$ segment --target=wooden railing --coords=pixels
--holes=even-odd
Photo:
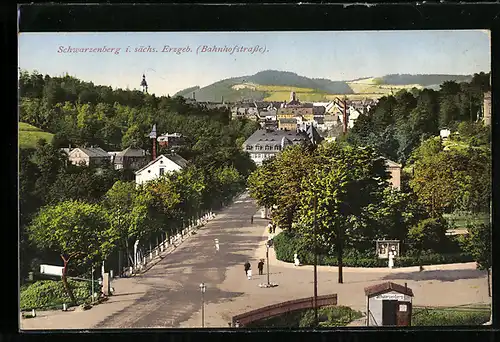
[[[252,322],[277,316],[288,312],[305,309],[311,309],[314,305],[314,297],[308,297],[284,302],[264,307],[241,314],[232,317],[232,327],[242,327]],[[317,296],[317,306],[319,307],[332,306],[337,305],[337,294],[333,294],[329,295]]]

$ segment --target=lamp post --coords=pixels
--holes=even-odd
[[[270,242],[269,240],[266,244],[266,255],[267,271],[267,282],[268,286],[270,286],[269,271],[269,254]]]
[[[318,325],[318,317],[317,294],[317,285],[318,287],[317,278],[317,236],[316,221],[316,217],[317,199],[315,194],[314,198],[313,211],[314,209],[313,216],[313,231],[314,247],[313,245],[314,251],[314,294],[313,301],[314,309],[315,323],[317,327]]]
[[[204,327],[204,294],[206,290],[206,287],[204,283],[202,283],[199,285],[201,293],[202,307],[202,312],[201,310],[202,318],[202,327]]]

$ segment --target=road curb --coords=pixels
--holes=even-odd
[[[441,264],[437,265],[423,265],[420,271],[420,266],[400,267],[391,268],[385,267],[376,267],[372,268],[362,267],[342,267],[343,272],[364,273],[411,273],[423,271],[456,270],[462,270],[477,269],[476,262],[470,262],[466,263]],[[274,265],[291,268],[308,268],[313,269],[313,265],[307,265],[295,266],[292,262],[287,262],[277,259],[275,251],[273,253]],[[338,266],[334,266],[318,265],[318,270],[333,272],[338,272]],[[278,227],[275,236],[282,232]]]

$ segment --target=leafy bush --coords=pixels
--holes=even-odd
[[[430,250],[423,251],[419,253],[413,250],[408,250],[403,257],[395,258],[395,267],[405,267],[423,265],[431,265],[457,263],[470,262],[475,260],[468,254],[459,252],[447,254],[439,254]],[[301,264],[310,265],[314,263],[314,254],[295,236],[291,233],[287,232],[283,232],[274,237],[274,246],[277,259],[283,261],[293,263],[294,255],[297,251]],[[386,267],[388,262],[386,259],[380,259],[370,251],[360,251],[348,249],[344,251],[343,266],[350,267]],[[338,266],[337,257],[333,255],[318,255],[318,265],[334,266]],[[458,243],[454,239],[452,243]]]
[[[412,326],[447,326],[470,325],[480,325],[489,321],[490,319],[490,310],[458,310],[436,309],[414,309],[412,317]]]
[[[20,310],[41,309],[45,309],[60,308],[63,303],[69,303],[70,299],[66,293],[62,281],[46,280],[37,281],[21,289],[20,298]],[[74,295],[78,303],[81,303],[90,298],[91,288],[91,282],[68,280],[68,284],[73,290]],[[98,290],[98,287],[93,288]]]
[[[303,328],[310,328],[315,326],[315,319],[314,310],[309,309],[288,312],[278,316],[253,322],[245,327],[256,327],[269,328],[274,327]],[[320,327],[333,327],[344,326],[356,319],[362,317],[361,312],[353,310],[351,308],[343,306],[331,306],[329,307],[323,307],[318,309],[318,318]]]

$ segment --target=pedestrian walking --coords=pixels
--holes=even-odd
[[[253,221],[254,219],[252,214],[250,221],[252,225],[253,223]]]
[[[275,234],[276,229],[276,225],[277,224],[273,223],[272,228],[272,233]]]
[[[245,274],[247,277],[248,275],[248,271],[250,270],[251,266],[249,262],[248,261],[244,264]]]
[[[217,239],[215,239],[215,247],[217,253],[219,250],[219,240]]]
[[[259,264],[258,262],[258,267],[259,275],[263,275],[264,261],[264,259],[260,259]]]
[[[252,271],[250,268],[247,272],[247,279],[250,280],[251,280],[252,275]]]

